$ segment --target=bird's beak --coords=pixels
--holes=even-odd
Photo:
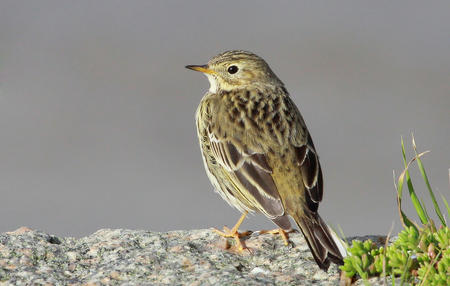
[[[208,74],[215,74],[215,71],[208,69],[208,66],[206,65],[187,65],[186,68],[196,71],[197,71]]]

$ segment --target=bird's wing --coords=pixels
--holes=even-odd
[[[272,176],[272,168],[268,165],[266,155],[251,149],[243,145],[234,138],[233,139],[221,137],[218,133],[208,129],[208,135],[212,152],[216,160],[226,173],[238,192],[245,198],[254,204],[256,203],[257,208],[271,218],[275,218],[284,214],[284,209],[276,186]]]
[[[323,181],[321,167],[311,138],[308,133],[307,142],[299,147],[295,147],[297,158],[297,165],[299,166],[302,176],[303,185],[305,186],[305,198],[309,209],[313,212],[317,212],[319,204],[322,199],[323,195]]]

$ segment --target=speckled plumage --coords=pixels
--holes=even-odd
[[[319,203],[322,199],[323,191],[323,184],[321,168],[313,143],[302,117],[283,84],[273,72],[264,60],[252,53],[243,51],[228,51],[213,58],[204,66],[187,66],[189,68],[203,72],[207,75],[212,87],[203,97],[196,113],[197,130],[206,171],[217,192],[231,205],[243,212],[261,212],[284,230],[290,230],[291,226],[287,216],[292,216],[304,234],[316,261],[321,268],[326,270],[331,260],[337,263],[342,263],[342,257],[326,225],[317,213]]]

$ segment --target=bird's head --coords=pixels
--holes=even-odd
[[[240,88],[244,88],[248,86],[262,86],[270,85],[279,86],[283,84],[273,72],[265,61],[260,57],[250,52],[237,50],[235,51],[228,51],[214,57],[205,65],[188,65],[186,68],[201,72],[207,76],[210,83],[210,92],[215,93],[219,90],[231,90]]]

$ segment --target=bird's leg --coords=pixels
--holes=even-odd
[[[218,234],[226,238],[234,238],[237,246],[238,246],[239,251],[242,251],[247,248],[245,246],[239,238],[247,236],[252,233],[249,231],[244,232],[240,233],[238,231],[239,228],[246,216],[248,212],[244,212],[238,221],[232,229],[229,229],[229,228],[225,226],[223,227],[224,231],[220,231],[220,230],[214,228],[213,230]]]
[[[279,229],[269,230],[262,230],[261,229],[260,234],[267,234],[265,233],[274,234],[279,234],[283,240],[285,245],[289,245],[289,233],[294,232],[296,231],[294,229],[288,230],[287,231],[282,229],[283,228],[277,228]]]

